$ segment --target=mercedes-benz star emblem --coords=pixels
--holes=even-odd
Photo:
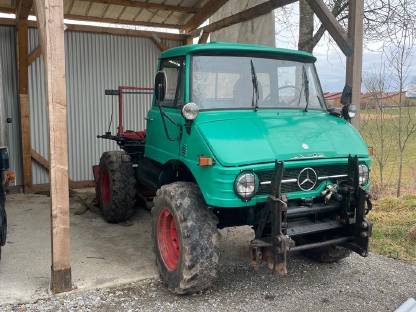
[[[318,177],[316,171],[312,168],[305,168],[299,173],[298,178],[298,185],[301,190],[305,191],[309,191],[313,189],[316,185],[318,180]]]

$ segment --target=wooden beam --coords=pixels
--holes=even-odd
[[[153,9],[179,12],[191,14],[196,13],[198,10],[192,7],[179,6],[175,5],[171,5],[158,3],[141,1],[125,0],[92,0],[93,2],[98,3],[110,5],[116,5],[123,6],[140,8],[149,9]],[[78,0],[81,1],[91,1],[89,0]]]
[[[49,167],[50,169],[49,163],[50,162],[46,159],[40,154],[35,150],[33,149],[31,149],[31,158],[39,165],[49,172]]]
[[[170,24],[158,23],[142,21],[126,20],[121,19],[105,18],[89,16],[76,15],[72,14],[66,14],[65,17],[67,19],[83,21],[89,21],[105,23],[120,24],[126,25],[141,26],[155,27],[164,28],[178,29],[182,26],[175,24]]]
[[[347,33],[341,26],[335,17],[322,0],[307,0],[309,5],[321,21],[322,23],[343,52],[346,56],[350,56],[352,53],[352,46],[351,42],[348,37]]]
[[[162,43],[161,39],[156,35],[155,35],[151,38],[152,40],[159,49],[162,52],[168,49],[168,47]]]
[[[148,31],[143,31],[130,29],[103,27],[83,25],[66,24],[66,31],[73,31],[93,33],[103,33],[115,35],[127,36],[138,37],[151,38],[155,34],[161,39],[174,40],[183,42],[189,38],[189,36],[185,34],[180,34],[160,32]],[[15,19],[4,18],[0,18],[0,25],[5,25],[10,26],[18,24]],[[33,28],[37,28],[37,23],[33,21],[28,21],[28,27]]]
[[[360,124],[360,106],[361,96],[362,74],[363,48],[363,19],[364,17],[363,0],[349,0],[349,17],[348,36],[352,43],[352,55],[347,58],[347,63],[346,84],[350,86],[352,89],[351,103],[357,105],[357,115],[352,121],[354,126],[359,130]]]
[[[17,45],[18,59],[19,99],[20,121],[21,140],[23,169],[23,183],[25,192],[29,192],[32,185],[32,169],[30,151],[31,153],[30,130],[30,116],[28,90],[28,20],[19,20],[17,27]]]
[[[41,47],[39,46],[29,54],[28,59],[28,65],[32,64],[37,58],[41,56],[42,52]]]
[[[31,152],[31,156],[33,160],[34,161],[44,169],[48,172],[50,171],[49,161],[36,151],[36,150],[32,149]],[[70,179],[68,179],[70,189],[75,189],[80,188],[91,187],[95,186],[95,182],[93,181],[73,181]],[[32,190],[36,188],[35,184],[34,186],[33,184],[32,189]]]
[[[35,8],[40,36],[45,68],[48,114],[50,179],[51,213],[51,250],[52,254],[51,277],[51,290],[55,293],[72,290],[70,258],[70,237],[69,204],[68,168],[67,117],[66,93],[65,72],[64,15],[63,0],[35,0]]]
[[[209,32],[203,31],[198,41],[198,44],[202,44],[207,43],[208,38],[209,36]]]
[[[18,0],[18,2],[16,4],[16,15],[17,19],[27,19],[30,12],[33,6],[33,0]]]
[[[271,11],[275,9],[298,1],[299,0],[270,0],[263,3],[235,14],[213,23],[190,32],[188,33],[193,37],[197,37],[204,32],[212,33],[213,32],[242,22],[247,21],[260,16],[267,14]]]
[[[91,180],[87,180],[83,181],[72,181],[70,182],[70,186],[71,190],[96,187],[95,186],[95,181]],[[50,189],[50,184],[48,183],[46,184],[39,184],[33,185],[33,192],[48,192]]]
[[[0,18],[0,25],[11,26],[17,26],[18,22],[16,19],[12,18]],[[37,28],[37,26],[36,22],[27,20],[27,24],[28,28]]]
[[[15,8],[5,7],[0,7],[0,13],[13,14],[17,13],[16,12],[16,9]]]
[[[108,28],[92,26],[78,25],[70,24],[66,24],[66,31],[88,32],[97,33],[103,33],[116,35],[131,36],[140,37],[151,38],[155,35],[162,39],[175,40],[179,41],[183,41],[189,36],[181,34],[176,34],[160,32],[143,31],[127,29],[117,28]]]
[[[198,27],[206,20],[210,17],[222,7],[229,0],[209,0],[199,11],[199,12],[194,15],[182,28],[181,30],[186,33],[197,28]]]

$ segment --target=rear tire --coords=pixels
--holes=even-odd
[[[178,182],[163,186],[157,191],[152,212],[153,238],[157,264],[162,282],[171,291],[176,294],[190,294],[202,291],[210,287],[216,279],[219,254],[217,243],[218,239],[217,220],[214,214],[207,209],[198,187],[194,183]]]
[[[343,247],[337,246],[327,246],[329,247],[325,247],[308,250],[303,252],[304,255],[308,258],[313,260],[317,262],[326,263],[334,263],[338,262],[343,259],[348,257],[351,253],[351,251]]]
[[[100,209],[104,219],[110,223],[117,223],[125,221],[131,218],[135,214],[136,194],[136,185],[137,183],[134,174],[134,170],[129,156],[123,151],[113,151],[103,153],[100,162],[99,194],[100,204]]]

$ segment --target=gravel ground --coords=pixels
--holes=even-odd
[[[113,288],[73,292],[69,294],[42,299],[32,303],[16,305],[0,305],[0,311],[176,311],[321,311],[393,311],[410,297],[416,297],[416,265],[387,258],[379,255],[371,254],[367,259],[354,255],[338,264],[324,265],[311,262],[299,255],[292,256],[289,265],[289,275],[285,277],[275,276],[265,269],[255,273],[245,264],[225,264],[221,266],[218,281],[213,289],[201,294],[179,297],[168,292],[159,281],[145,281]]]

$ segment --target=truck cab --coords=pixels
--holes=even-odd
[[[368,240],[371,234],[371,224],[364,219],[371,207],[369,191],[371,161],[366,143],[349,121],[354,112],[349,102],[340,112],[327,109],[314,63],[317,59],[309,53],[254,45],[227,43],[211,43],[174,48],[162,53],[155,81],[153,104],[147,116],[147,129],[141,141],[123,137],[123,133],[106,138],[114,138],[127,153],[123,164],[131,169],[119,169],[127,175],[134,176],[134,182],[123,182],[123,185],[135,184],[130,190],[153,199],[154,205],[152,209],[154,246],[160,274],[167,287],[176,293],[191,293],[209,287],[215,277],[219,254],[216,245],[217,229],[231,226],[248,225],[254,229],[254,238],[250,245],[252,266],[256,267],[263,261],[280,274],[286,274],[287,255],[293,251],[303,251],[312,258],[328,262],[338,261],[348,255],[351,250],[365,257],[368,252]],[[101,185],[101,194],[111,192]],[[120,209],[120,207],[106,208],[101,204],[105,211]],[[115,199],[108,203],[117,206]]]

